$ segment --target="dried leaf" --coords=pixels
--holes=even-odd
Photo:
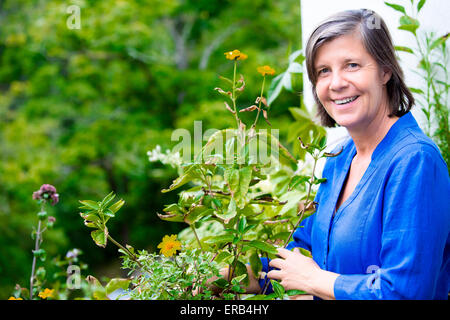
[[[232,98],[232,93],[229,91],[225,91],[222,89],[218,87],[217,87],[213,89],[219,92],[219,93],[223,95],[228,96],[231,98]]]
[[[271,124],[268,120],[267,111],[265,110],[261,110],[263,111],[263,115],[265,120],[270,127],[271,125]]]
[[[253,105],[244,109],[242,109],[238,112],[250,112],[258,109],[259,108],[255,105]]]
[[[324,155],[326,157],[333,157],[337,156],[341,154],[343,150],[343,147],[341,147],[341,150],[339,152],[335,153],[329,153],[325,152]]]
[[[224,101],[227,110],[231,112],[233,114],[237,113],[233,110],[231,108],[226,101],[225,103]]]

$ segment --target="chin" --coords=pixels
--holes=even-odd
[[[339,115],[334,117],[335,122],[340,126],[348,128],[357,127],[360,122],[355,116],[356,115],[348,114],[346,115]]]

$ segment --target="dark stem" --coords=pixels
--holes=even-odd
[[[132,253],[125,247],[123,246],[115,240],[108,234],[108,236],[107,236],[110,241],[125,252],[141,269],[145,270],[145,269],[142,264],[138,261],[137,257]]]

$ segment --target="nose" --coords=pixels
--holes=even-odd
[[[348,86],[348,82],[346,80],[340,72],[333,72],[330,79],[329,88],[332,91],[340,91]]]

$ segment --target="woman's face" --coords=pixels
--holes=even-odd
[[[387,70],[382,70],[372,56],[365,49],[358,33],[353,33],[344,35],[323,44],[316,53],[315,70],[317,78],[316,87],[317,96],[329,115],[340,125],[350,130],[364,130],[375,120],[383,119],[388,113],[388,99],[385,85],[391,77],[391,72]]]

